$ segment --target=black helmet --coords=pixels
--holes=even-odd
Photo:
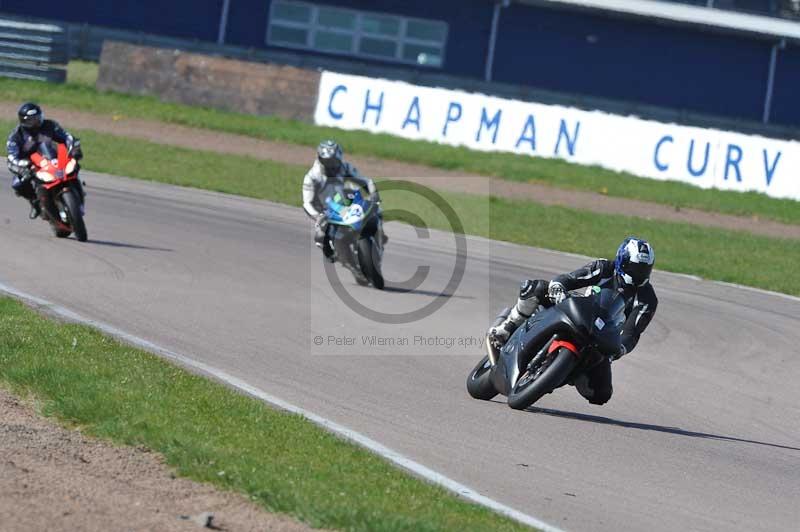
[[[637,287],[642,286],[648,282],[653,266],[655,258],[654,251],[651,245],[645,240],[632,237],[628,237],[622,243],[618,249],[614,265],[617,277],[622,286],[633,286]]]
[[[44,120],[44,114],[41,107],[34,103],[26,102],[18,109],[18,117],[20,125],[23,129],[35,132],[40,128]]]
[[[317,156],[320,163],[323,167],[327,177],[332,177],[337,175],[343,163],[343,150],[339,144],[332,140],[327,140],[320,143],[317,149]]]

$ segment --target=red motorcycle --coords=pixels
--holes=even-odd
[[[55,235],[60,238],[65,238],[74,233],[77,241],[86,242],[88,235],[84,220],[84,204],[85,196],[82,185],[78,177],[79,167],[78,162],[65,144],[50,141],[41,143],[36,153],[32,154],[30,158],[32,165],[33,174],[31,178],[42,208],[42,218],[50,223]]]

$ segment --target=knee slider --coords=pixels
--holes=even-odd
[[[609,401],[613,393],[613,389],[609,388],[608,390],[598,390],[593,394],[591,398],[587,398],[590,403],[596,405],[603,405]]]

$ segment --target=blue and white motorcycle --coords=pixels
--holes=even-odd
[[[328,184],[321,192],[329,226],[325,235],[334,251],[334,258],[353,274],[357,283],[365,286],[370,284],[378,289],[384,289],[384,281],[381,269],[383,250],[383,223],[379,201],[372,197],[365,197],[360,190],[354,190],[338,184]]]

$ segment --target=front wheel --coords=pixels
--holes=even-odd
[[[487,354],[475,367],[470,373],[466,381],[467,390],[471,397],[481,400],[489,400],[495,397],[498,393],[495,388],[490,379],[492,366]]]
[[[529,407],[545,395],[551,392],[563,383],[578,363],[576,357],[570,350],[562,347],[545,360],[539,367],[529,369],[521,374],[508,396],[508,405],[513,409],[522,410]]]
[[[368,237],[359,239],[357,244],[358,248],[358,261],[361,269],[364,274],[370,281],[375,288],[381,290],[384,288],[384,279],[382,275],[380,266],[381,258],[373,237]]]
[[[62,198],[69,219],[70,225],[77,240],[81,242],[86,242],[88,238],[88,234],[83,217],[80,200],[79,200],[75,191],[70,189],[63,193]]]

